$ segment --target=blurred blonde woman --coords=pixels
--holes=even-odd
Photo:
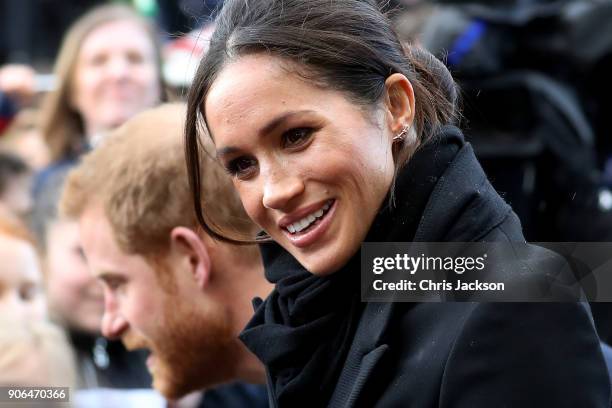
[[[104,5],[94,9],[75,22],[65,35],[55,66],[56,90],[48,95],[43,107],[42,132],[49,146],[53,161],[76,157],[90,147],[109,130],[121,124],[136,113],[153,106],[166,99],[161,72],[161,60],[156,31],[150,22],[141,17],[128,7],[119,5]]]

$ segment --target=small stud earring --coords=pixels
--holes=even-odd
[[[396,135],[392,140],[394,143],[399,141],[403,141],[410,127],[408,126],[410,125],[406,125],[399,134]]]

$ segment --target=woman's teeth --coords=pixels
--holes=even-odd
[[[307,228],[318,219],[322,217],[331,206],[331,201],[329,201],[320,209],[312,213],[298,221],[287,226],[287,228],[290,233],[294,233],[299,232]]]

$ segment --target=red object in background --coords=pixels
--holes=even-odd
[[[15,116],[17,112],[17,108],[12,100],[4,94],[0,92],[0,138]]]
[[[7,128],[11,121],[10,119],[0,118],[0,136],[1,138],[2,134],[6,128]]]

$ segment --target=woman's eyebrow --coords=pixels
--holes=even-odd
[[[21,281],[22,286],[23,285],[36,286],[43,283],[41,282],[39,282],[29,277],[26,278]]]
[[[315,112],[311,110],[301,110],[299,111],[292,111],[286,112],[278,116],[269,122],[269,123],[262,127],[258,133],[261,136],[272,133],[285,122],[291,118],[295,116],[306,114],[311,114]]]
[[[301,110],[299,111],[292,111],[286,112],[280,115],[273,119],[264,126],[257,132],[260,138],[273,132],[280,127],[287,121],[293,117],[306,114],[312,114],[316,112],[309,110]],[[240,150],[239,148],[232,146],[229,146],[218,149],[216,155],[218,159],[222,159],[224,157],[238,153]]]
[[[240,150],[240,149],[236,147],[232,146],[227,146],[229,147],[225,147],[218,149],[216,155],[217,159],[223,159],[224,157],[233,155],[241,151]]]

